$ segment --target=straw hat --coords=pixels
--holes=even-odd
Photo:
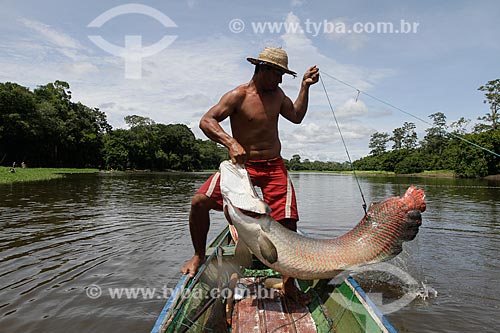
[[[254,65],[262,63],[278,68],[286,73],[291,75],[296,76],[296,72],[294,72],[288,69],[288,58],[287,54],[283,49],[279,48],[266,47],[259,55],[258,59],[250,57],[246,59]]]

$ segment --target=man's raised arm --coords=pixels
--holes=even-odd
[[[317,83],[319,79],[319,69],[315,66],[313,66],[307,70],[303,77],[303,78],[298,96],[294,104],[287,96],[284,100],[281,109],[280,114],[287,119],[293,123],[300,124],[305,116],[307,111],[309,95],[309,87],[313,84]]]

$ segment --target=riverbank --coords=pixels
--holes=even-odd
[[[455,178],[457,177],[453,171],[451,170],[427,170],[420,173],[412,174],[407,174],[404,176],[419,177],[427,177],[446,178]]]
[[[453,171],[449,170],[427,170],[420,173],[408,174],[397,174],[393,172],[385,171],[378,171],[360,170],[356,170],[356,175],[361,176],[394,176],[417,177],[425,177],[448,178],[454,178],[456,177]],[[319,171],[322,172],[344,174],[348,174],[352,175],[354,173],[351,171]],[[299,171],[302,172],[309,172],[307,171]],[[311,171],[314,172],[319,172],[317,171]]]
[[[5,167],[0,167],[0,184],[5,184],[23,182],[40,181],[61,178],[66,174],[95,173],[100,171],[97,169],[88,169],[66,168],[15,168],[15,172],[11,172],[11,168]]]
[[[4,184],[22,182],[38,181],[62,178],[66,174],[97,173],[99,169],[56,168],[16,168],[14,173],[11,173],[9,167],[0,167],[0,184]],[[449,170],[435,170],[425,171],[421,173],[413,174],[405,174],[397,175],[393,172],[381,171],[371,171],[357,170],[356,173],[359,176],[399,176],[422,177],[451,178],[455,177],[454,173]],[[344,174],[348,174],[352,175],[353,171],[324,171],[302,170],[300,172],[318,172]],[[203,172],[214,172],[218,170],[203,170]]]

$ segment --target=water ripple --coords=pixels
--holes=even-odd
[[[179,267],[192,253],[188,224],[190,197],[206,178],[207,174],[156,173],[124,174],[78,175],[54,181],[0,187],[3,200],[0,206],[0,290],[2,294],[0,305],[0,325],[2,331],[99,332],[124,331],[149,331],[164,303],[165,299],[129,299],[115,300],[104,296],[98,299],[89,299],[85,293],[87,286],[95,284],[103,288],[142,287],[173,287],[179,277]],[[445,330],[452,331],[455,324],[471,331],[480,331],[479,318],[491,321],[495,316],[494,310],[500,301],[498,273],[500,266],[498,251],[500,244],[500,207],[496,198],[500,198],[500,188],[487,183],[461,182],[455,180],[423,180],[421,184],[426,191],[428,207],[416,246],[409,251],[408,266],[423,267],[418,274],[440,293],[437,298],[412,305],[390,317],[402,331],[434,332],[435,326],[427,328],[422,323],[422,317],[439,324]],[[301,218],[300,227],[315,237],[330,238],[343,234],[357,223],[363,215],[357,188],[352,177],[322,174],[292,174],[297,193]],[[367,201],[376,201],[392,195],[399,195],[414,179],[360,178]],[[209,239],[226,223],[221,213],[213,213]]]

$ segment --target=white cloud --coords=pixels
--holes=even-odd
[[[13,81],[33,87],[60,79],[70,83],[73,99],[92,107],[98,107],[107,114],[109,123],[116,128],[125,126],[123,118],[128,115],[136,114],[148,117],[159,123],[180,123],[188,125],[198,137],[207,139],[198,128],[199,118],[226,92],[250,80],[254,68],[246,61],[246,57],[258,54],[263,47],[271,44],[267,41],[250,41],[231,36],[211,36],[201,40],[179,39],[160,53],[142,60],[142,78],[138,80],[125,79],[124,59],[94,51],[93,46],[87,47],[74,37],[38,21],[20,18],[21,24],[37,34],[20,41],[3,41],[2,44],[9,43],[12,51],[18,57],[0,56],[0,66],[4,69],[0,75],[0,80]],[[321,85],[317,84],[311,88],[309,112],[303,124],[299,126],[280,120],[280,133],[285,157],[297,153],[314,160],[327,155],[332,159],[343,160],[344,151]],[[303,72],[313,64],[320,65],[320,70],[332,73],[364,90],[368,90],[378,81],[388,75],[388,70],[368,70],[347,64],[341,64],[322,52],[304,33],[289,33],[281,36],[270,45],[281,45],[289,53],[290,69],[298,71],[298,78],[285,77],[282,88],[294,101],[298,93]],[[372,130],[355,119],[369,113],[369,108],[362,100],[354,101],[355,91],[323,76],[326,87],[334,99],[334,104],[345,139],[360,144]],[[287,22],[301,22],[297,15],[288,13]],[[230,132],[228,120],[221,125]],[[58,57],[53,57],[54,51],[58,53]]]
[[[367,144],[369,136],[375,130],[356,119],[369,116],[372,111],[361,99],[356,100],[357,91],[332,79],[325,74],[335,73],[335,77],[340,78],[361,90],[366,91],[370,90],[374,84],[393,73],[392,71],[384,69],[366,69],[347,64],[342,64],[323,53],[314,45],[312,40],[303,32],[299,33],[289,33],[282,35],[283,47],[288,52],[291,69],[305,70],[315,63],[319,66],[322,79],[334,108],[335,114],[340,124],[341,130],[348,147],[352,146],[355,151],[359,146],[360,156],[367,153]],[[295,153],[313,160],[325,156],[341,161],[345,160],[345,153],[321,83],[311,86],[309,111],[302,125],[298,127],[284,121],[280,122],[280,132],[283,150],[283,155],[289,157]],[[293,100],[297,95],[302,75],[299,71],[298,78],[294,80],[287,78],[283,85],[285,91]],[[286,19],[287,23],[300,22],[299,17],[293,13],[289,13]]]
[[[284,131],[280,130],[280,134],[283,150],[283,157],[288,158],[297,153],[302,157],[312,160],[324,160],[324,156],[329,156],[329,160],[343,161],[347,158],[345,152],[339,131],[332,117],[329,121],[319,122],[307,122],[290,131]],[[365,145],[373,129],[356,120],[351,120],[340,123],[340,128],[343,137],[349,149],[359,150],[359,147]],[[361,152],[358,157],[364,156]]]
[[[72,63],[64,65],[63,67],[65,71],[66,72],[70,72],[75,75],[81,75],[91,73],[95,73],[99,72],[98,67],[93,64],[89,62],[75,62],[77,63]]]
[[[356,101],[354,98],[350,98],[337,108],[336,114],[338,118],[345,118],[363,116],[367,114],[368,113],[368,109],[366,105],[363,101],[359,100]]]
[[[43,37],[45,41],[50,43],[57,48],[54,48],[65,56],[75,60],[79,59],[81,57],[77,54],[86,49],[77,40],[62,32],[58,31],[50,26],[35,20],[22,17],[17,20],[27,27],[31,29],[39,34]]]
[[[100,81],[100,88],[97,94],[94,86],[86,85],[80,89],[75,89],[74,96],[91,105],[100,105],[112,102],[113,108],[102,110],[112,114],[109,118],[113,126],[123,126],[122,117],[128,114],[137,114],[149,117],[157,122],[166,123],[174,123],[197,124],[201,115],[217,102],[222,95],[236,86],[249,80],[253,69],[246,61],[242,61],[247,55],[244,45],[227,38],[221,37],[203,41],[187,42],[177,42],[162,52],[156,55],[143,60],[143,77],[139,80],[128,80],[124,78],[123,67],[118,66],[109,70],[114,74],[93,78]],[[197,128],[193,128],[197,135],[203,135]],[[226,52],[227,49],[237,50],[231,53]]]
[[[328,21],[330,25],[330,28],[326,30],[325,36],[332,41],[339,42],[345,47],[352,51],[356,51],[364,47],[369,40],[368,35],[361,33],[353,33],[353,20],[345,17],[339,17]]]
[[[304,4],[305,0],[291,0],[291,7],[293,7],[293,8],[302,6]]]
[[[85,47],[75,38],[37,20],[21,17],[13,22],[18,24],[16,34],[9,35],[2,41],[0,46],[8,50],[0,56],[0,64],[2,68],[0,75],[0,80],[17,82],[32,87],[56,80],[63,80],[72,83],[85,80],[87,76],[96,75],[99,71],[96,61],[101,59],[92,57],[90,50]]]

